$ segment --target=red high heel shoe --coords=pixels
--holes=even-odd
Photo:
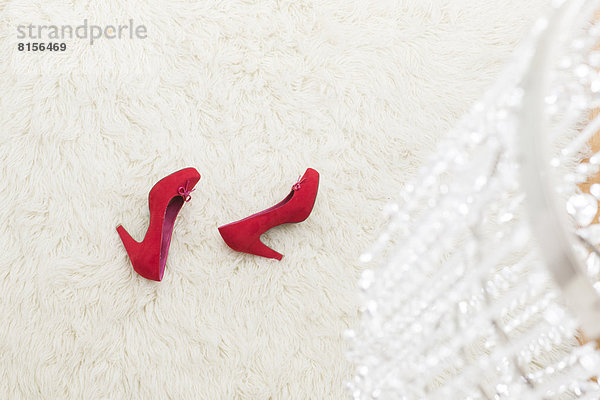
[[[177,215],[184,203],[191,199],[190,193],[200,179],[200,175],[196,169],[189,167],[176,172],[162,179],[154,185],[149,194],[150,224],[142,242],[135,241],[121,225],[117,226],[117,231],[125,247],[134,269],[139,275],[150,280],[161,281],[163,276],[174,224]]]
[[[313,208],[318,189],[319,175],[316,170],[308,168],[303,176],[292,186],[292,190],[284,200],[274,206],[236,222],[225,225],[218,228],[223,239],[230,248],[237,251],[280,260],[284,256],[265,245],[260,241],[260,236],[268,230],[280,224],[301,222],[307,219]]]

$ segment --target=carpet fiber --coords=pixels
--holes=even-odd
[[[83,398],[88,399],[345,399],[344,383],[354,372],[345,358],[343,331],[358,319],[355,285],[362,268],[356,259],[384,222],[381,209],[398,191],[443,134],[486,88],[547,1],[443,0],[365,1],[361,0],[241,1],[0,1],[0,234],[0,392],[5,399]],[[134,272],[114,228],[121,223],[140,241],[148,224],[147,192],[158,179],[185,166],[195,166],[203,177],[177,219],[163,283],[147,281]],[[281,262],[233,252],[221,240],[216,227],[269,207],[284,198],[297,178],[309,166],[321,172],[321,184],[314,211],[306,222],[275,228],[264,235],[264,242],[285,255]],[[81,25],[86,18],[89,24],[144,24],[148,38],[99,39],[92,45],[84,39],[51,40],[67,44],[65,52],[18,51],[17,43],[42,41],[18,38],[17,25]]]

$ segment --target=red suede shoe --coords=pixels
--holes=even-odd
[[[190,193],[200,179],[200,175],[196,169],[189,167],[176,172],[162,179],[154,185],[149,194],[150,224],[142,242],[136,242],[120,224],[117,229],[135,271],[143,277],[152,280],[161,281],[163,277],[165,266],[175,220],[183,204],[191,199]]]
[[[236,222],[225,225],[218,228],[223,239],[230,248],[237,251],[280,260],[284,256],[265,245],[260,241],[260,236],[268,230],[280,224],[301,222],[307,219],[313,209],[319,185],[319,174],[316,170],[308,168],[303,176],[292,186],[292,190],[284,200],[274,206]]]

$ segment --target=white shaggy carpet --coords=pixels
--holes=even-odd
[[[357,320],[355,282],[361,270],[356,258],[384,222],[380,211],[443,134],[485,89],[547,0],[415,0],[370,2],[362,0],[240,1],[0,1],[0,221],[0,397],[11,399],[344,399],[344,382],[354,373],[344,354],[343,331]],[[134,273],[114,228],[120,222],[139,240],[148,225],[147,193],[156,180],[185,166],[194,166],[203,174],[191,201],[185,205],[177,220],[163,283],[149,282]],[[216,228],[281,201],[297,178],[309,166],[321,172],[321,184],[314,212],[306,222],[274,229],[265,235],[265,242],[285,255],[281,262],[233,252],[222,241]],[[66,52],[18,52],[18,24],[81,24],[85,18],[98,25],[135,23],[147,25],[147,39],[125,40],[67,40]]]

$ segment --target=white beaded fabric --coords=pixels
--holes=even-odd
[[[540,20],[495,85],[442,141],[437,151],[412,182],[406,185],[401,201],[386,208],[390,223],[361,261],[369,264],[360,281],[363,317],[360,326],[346,332],[350,345],[348,356],[356,365],[356,374],[348,386],[353,399],[501,399],[600,398],[600,387],[594,378],[600,374],[600,354],[592,344],[580,345],[576,339],[580,324],[543,259],[526,208],[527,197],[521,179],[522,160],[528,156],[520,139],[520,121],[525,95],[523,83],[538,42],[551,20],[551,16]],[[562,37],[555,65],[548,66],[549,88],[543,99],[543,111],[549,123],[545,140],[551,145],[547,172],[557,178],[558,184],[553,188],[568,219],[573,250],[595,287],[599,291],[600,261],[596,247],[600,244],[600,225],[597,218],[600,185],[596,184],[584,192],[582,184],[600,171],[600,154],[590,155],[586,144],[590,136],[600,128],[600,117],[590,120],[590,111],[600,108],[600,51],[600,24],[595,24],[589,7],[571,19],[575,22]],[[556,4],[556,12],[565,12],[565,4]]]

